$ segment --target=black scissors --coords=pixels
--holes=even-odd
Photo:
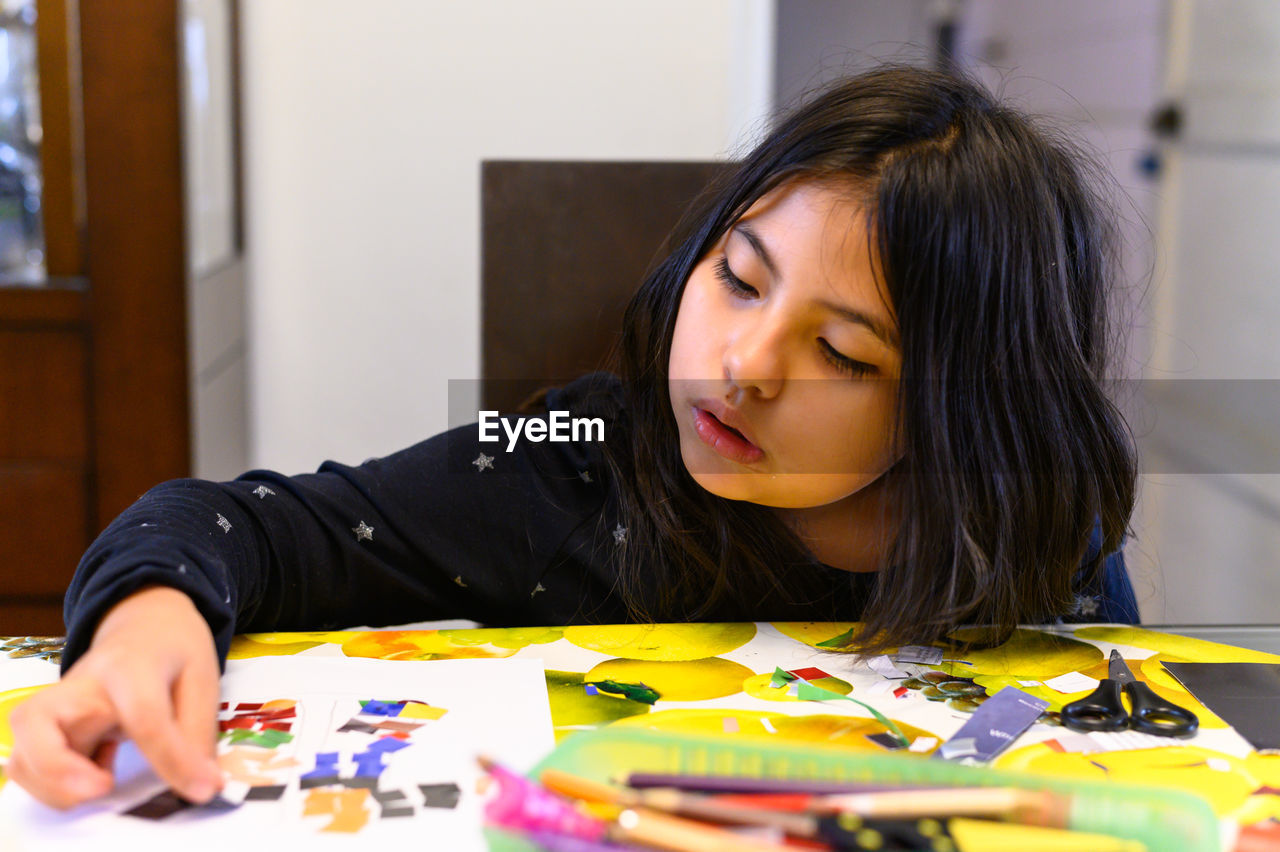
[[[1110,652],[1109,677],[1101,681],[1097,689],[1087,697],[1065,705],[1061,712],[1062,723],[1068,728],[1078,731],[1116,731],[1129,728],[1139,732],[1160,736],[1184,738],[1193,736],[1198,728],[1198,717],[1189,710],[1160,698],[1145,684],[1136,680],[1117,650]],[[1131,709],[1126,712],[1121,695],[1121,688],[1129,696]]]

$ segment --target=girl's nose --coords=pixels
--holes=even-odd
[[[726,378],[740,389],[754,393],[762,398],[772,398],[780,392],[784,378],[785,364],[780,330],[769,328],[767,324],[762,323],[755,326],[740,328],[724,349],[723,364]]]

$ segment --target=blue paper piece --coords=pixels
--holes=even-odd
[[[1012,687],[1006,687],[978,707],[967,722],[935,752],[935,757],[952,760],[988,761],[1012,744],[1049,706],[1049,702]]]
[[[316,753],[315,758],[316,767],[311,771],[301,776],[302,778],[323,777],[338,775],[339,752],[329,752],[327,753]]]
[[[388,736],[376,740],[367,747],[366,751],[376,753],[388,754],[409,747],[408,743],[397,738]]]
[[[376,715],[392,717],[398,716],[405,706],[403,702],[388,702],[376,700],[369,700],[362,703],[362,713],[370,715]]]

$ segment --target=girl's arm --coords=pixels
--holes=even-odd
[[[600,461],[600,446],[587,443],[519,442],[509,454],[505,443],[480,443],[477,427],[466,425],[389,456],[354,467],[328,462],[317,473],[291,477],[257,470],[227,484],[181,479],[154,488],[113,522],[85,554],[65,600],[68,641],[62,664],[66,672],[87,648],[97,621],[116,602],[145,585],[164,585],[186,592],[210,626],[220,660],[224,660],[234,632],[333,629],[363,624],[392,624],[436,618],[469,618],[495,624],[565,623],[574,619],[583,599],[612,586],[608,559],[597,543],[611,540],[598,513],[605,502],[607,475]],[[552,400],[569,407],[573,400],[556,394]]]

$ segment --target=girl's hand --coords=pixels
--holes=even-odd
[[[45,804],[65,809],[112,791],[112,764],[119,739],[132,739],[160,777],[180,795],[193,802],[207,802],[222,786],[222,775],[214,759],[220,670],[211,630],[187,595],[174,589],[154,585],[128,596],[107,612],[96,630],[90,648],[61,679],[15,708],[10,719],[15,742],[7,774]]]

